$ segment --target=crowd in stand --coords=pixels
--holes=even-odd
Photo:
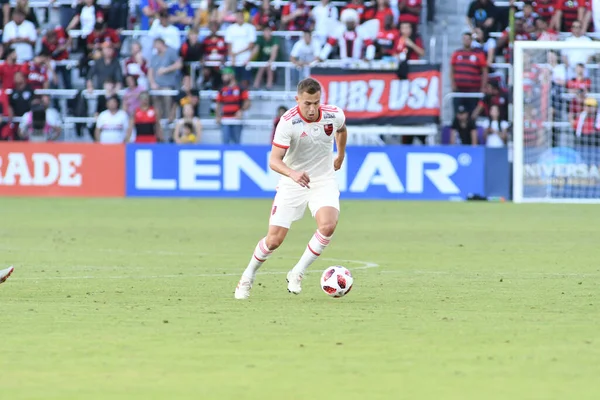
[[[554,41],[563,40],[578,45],[594,40],[588,34],[595,31],[594,26],[600,26],[600,3],[593,7],[594,0],[539,0],[516,3],[511,0],[506,7],[497,7],[492,0],[473,0],[468,9],[466,19],[468,27],[463,34],[462,41],[463,46],[452,54],[450,73],[452,88],[455,93],[454,103],[455,117],[453,122],[450,141],[454,143],[477,144],[482,142],[494,147],[506,145],[510,137],[509,110],[510,99],[507,84],[506,69],[494,68],[497,62],[512,63],[513,42],[521,40]],[[574,48],[569,50],[543,52],[548,55],[542,60],[526,60],[525,75],[532,85],[544,88],[548,92],[530,90],[531,94],[539,97],[547,92],[551,98],[550,107],[546,107],[552,115],[546,113],[541,104],[526,95],[525,116],[525,138],[531,132],[531,140],[540,140],[541,136],[534,133],[541,128],[541,120],[569,121],[573,132],[580,136],[582,130],[594,125],[580,120],[584,109],[589,112],[581,118],[595,118],[596,112],[590,114],[590,108],[598,101],[588,96],[593,88],[586,65],[594,61],[595,51]],[[583,134],[600,131],[600,118],[597,125]],[[509,24],[511,12],[514,16],[513,33]],[[573,100],[565,100],[565,93],[574,95]],[[468,95],[482,92],[483,99]],[[476,119],[481,121],[479,130],[475,123]]]
[[[127,141],[184,141],[183,136],[201,141],[201,125],[189,119],[198,116],[199,90],[218,90],[215,120],[223,126],[223,141],[239,144],[242,112],[249,107],[248,90],[273,88],[283,76],[273,63],[277,61],[291,61],[297,68],[297,79],[304,76],[307,66],[326,59],[357,60],[413,60],[422,57],[425,51],[418,32],[423,0],[380,0],[369,2],[353,0],[340,7],[324,0],[311,7],[303,0],[293,0],[288,2],[223,0],[219,2],[208,0],[193,5],[187,0],[141,0],[138,14],[129,8],[127,0],[79,0],[75,7],[59,4],[60,24],[40,24],[35,13],[26,0],[18,0],[16,7],[3,6],[2,64],[0,70],[3,94],[8,96],[8,106],[1,110],[4,117],[0,130],[3,140],[33,140],[32,135],[9,121],[13,117],[22,117],[34,101],[53,105],[33,93],[36,89],[60,88],[64,89],[105,90],[105,95],[99,97],[95,111],[98,121],[92,129],[93,136],[100,142]],[[78,98],[67,101],[68,115],[85,116],[90,112]],[[79,75],[85,79],[85,88],[74,87],[71,70],[64,60],[78,60]],[[126,37],[120,34],[123,29],[139,29],[146,32],[135,42],[123,44]],[[379,32],[367,38],[359,28],[372,20],[379,20]],[[165,132],[160,123],[161,117],[179,126],[179,136]],[[179,90],[179,96],[148,96],[148,90]],[[275,31],[302,32],[288,37],[273,35]],[[183,125],[184,109],[188,104],[192,113]],[[250,61],[264,61],[260,68],[248,68]],[[191,134],[181,136],[184,127]],[[17,77],[23,75],[24,83]]]

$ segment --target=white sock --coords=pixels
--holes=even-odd
[[[255,249],[252,257],[247,267],[243,273],[243,276],[253,280],[257,270],[261,267],[264,262],[269,258],[272,253],[268,248],[266,244],[266,238],[262,238],[258,243]]]
[[[309,242],[302,256],[298,262],[291,271],[294,273],[303,274],[307,269],[321,254],[330,242],[331,237],[324,236],[317,230]]]

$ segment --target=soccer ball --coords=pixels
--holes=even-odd
[[[342,266],[330,266],[323,273],[320,281],[322,290],[331,297],[339,298],[344,296],[352,290],[353,278],[349,270]]]

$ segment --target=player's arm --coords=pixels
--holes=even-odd
[[[290,168],[284,163],[283,159],[286,153],[287,149],[280,146],[274,143],[272,147],[269,163],[269,167],[274,171],[284,176],[289,177],[301,186],[309,188],[310,178],[306,172],[298,172]]]
[[[345,157],[347,138],[347,129],[345,123],[336,131],[335,138],[337,146],[337,156],[334,162],[334,168],[336,171],[340,169],[342,165],[343,161]]]

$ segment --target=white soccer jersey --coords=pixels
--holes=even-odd
[[[129,118],[127,114],[124,110],[118,110],[114,115],[110,110],[106,110],[99,114],[95,125],[100,129],[100,143],[107,144],[115,144],[124,142],[129,124]]]
[[[307,171],[312,183],[334,178],[333,155],[333,147],[335,132],[345,125],[345,115],[339,107],[331,105],[320,105],[320,118],[314,122],[307,121],[300,113],[298,106],[287,111],[281,118],[277,126],[274,138],[273,145],[287,150],[283,160],[288,167],[298,172]],[[297,185],[290,177],[282,177],[280,183]]]

